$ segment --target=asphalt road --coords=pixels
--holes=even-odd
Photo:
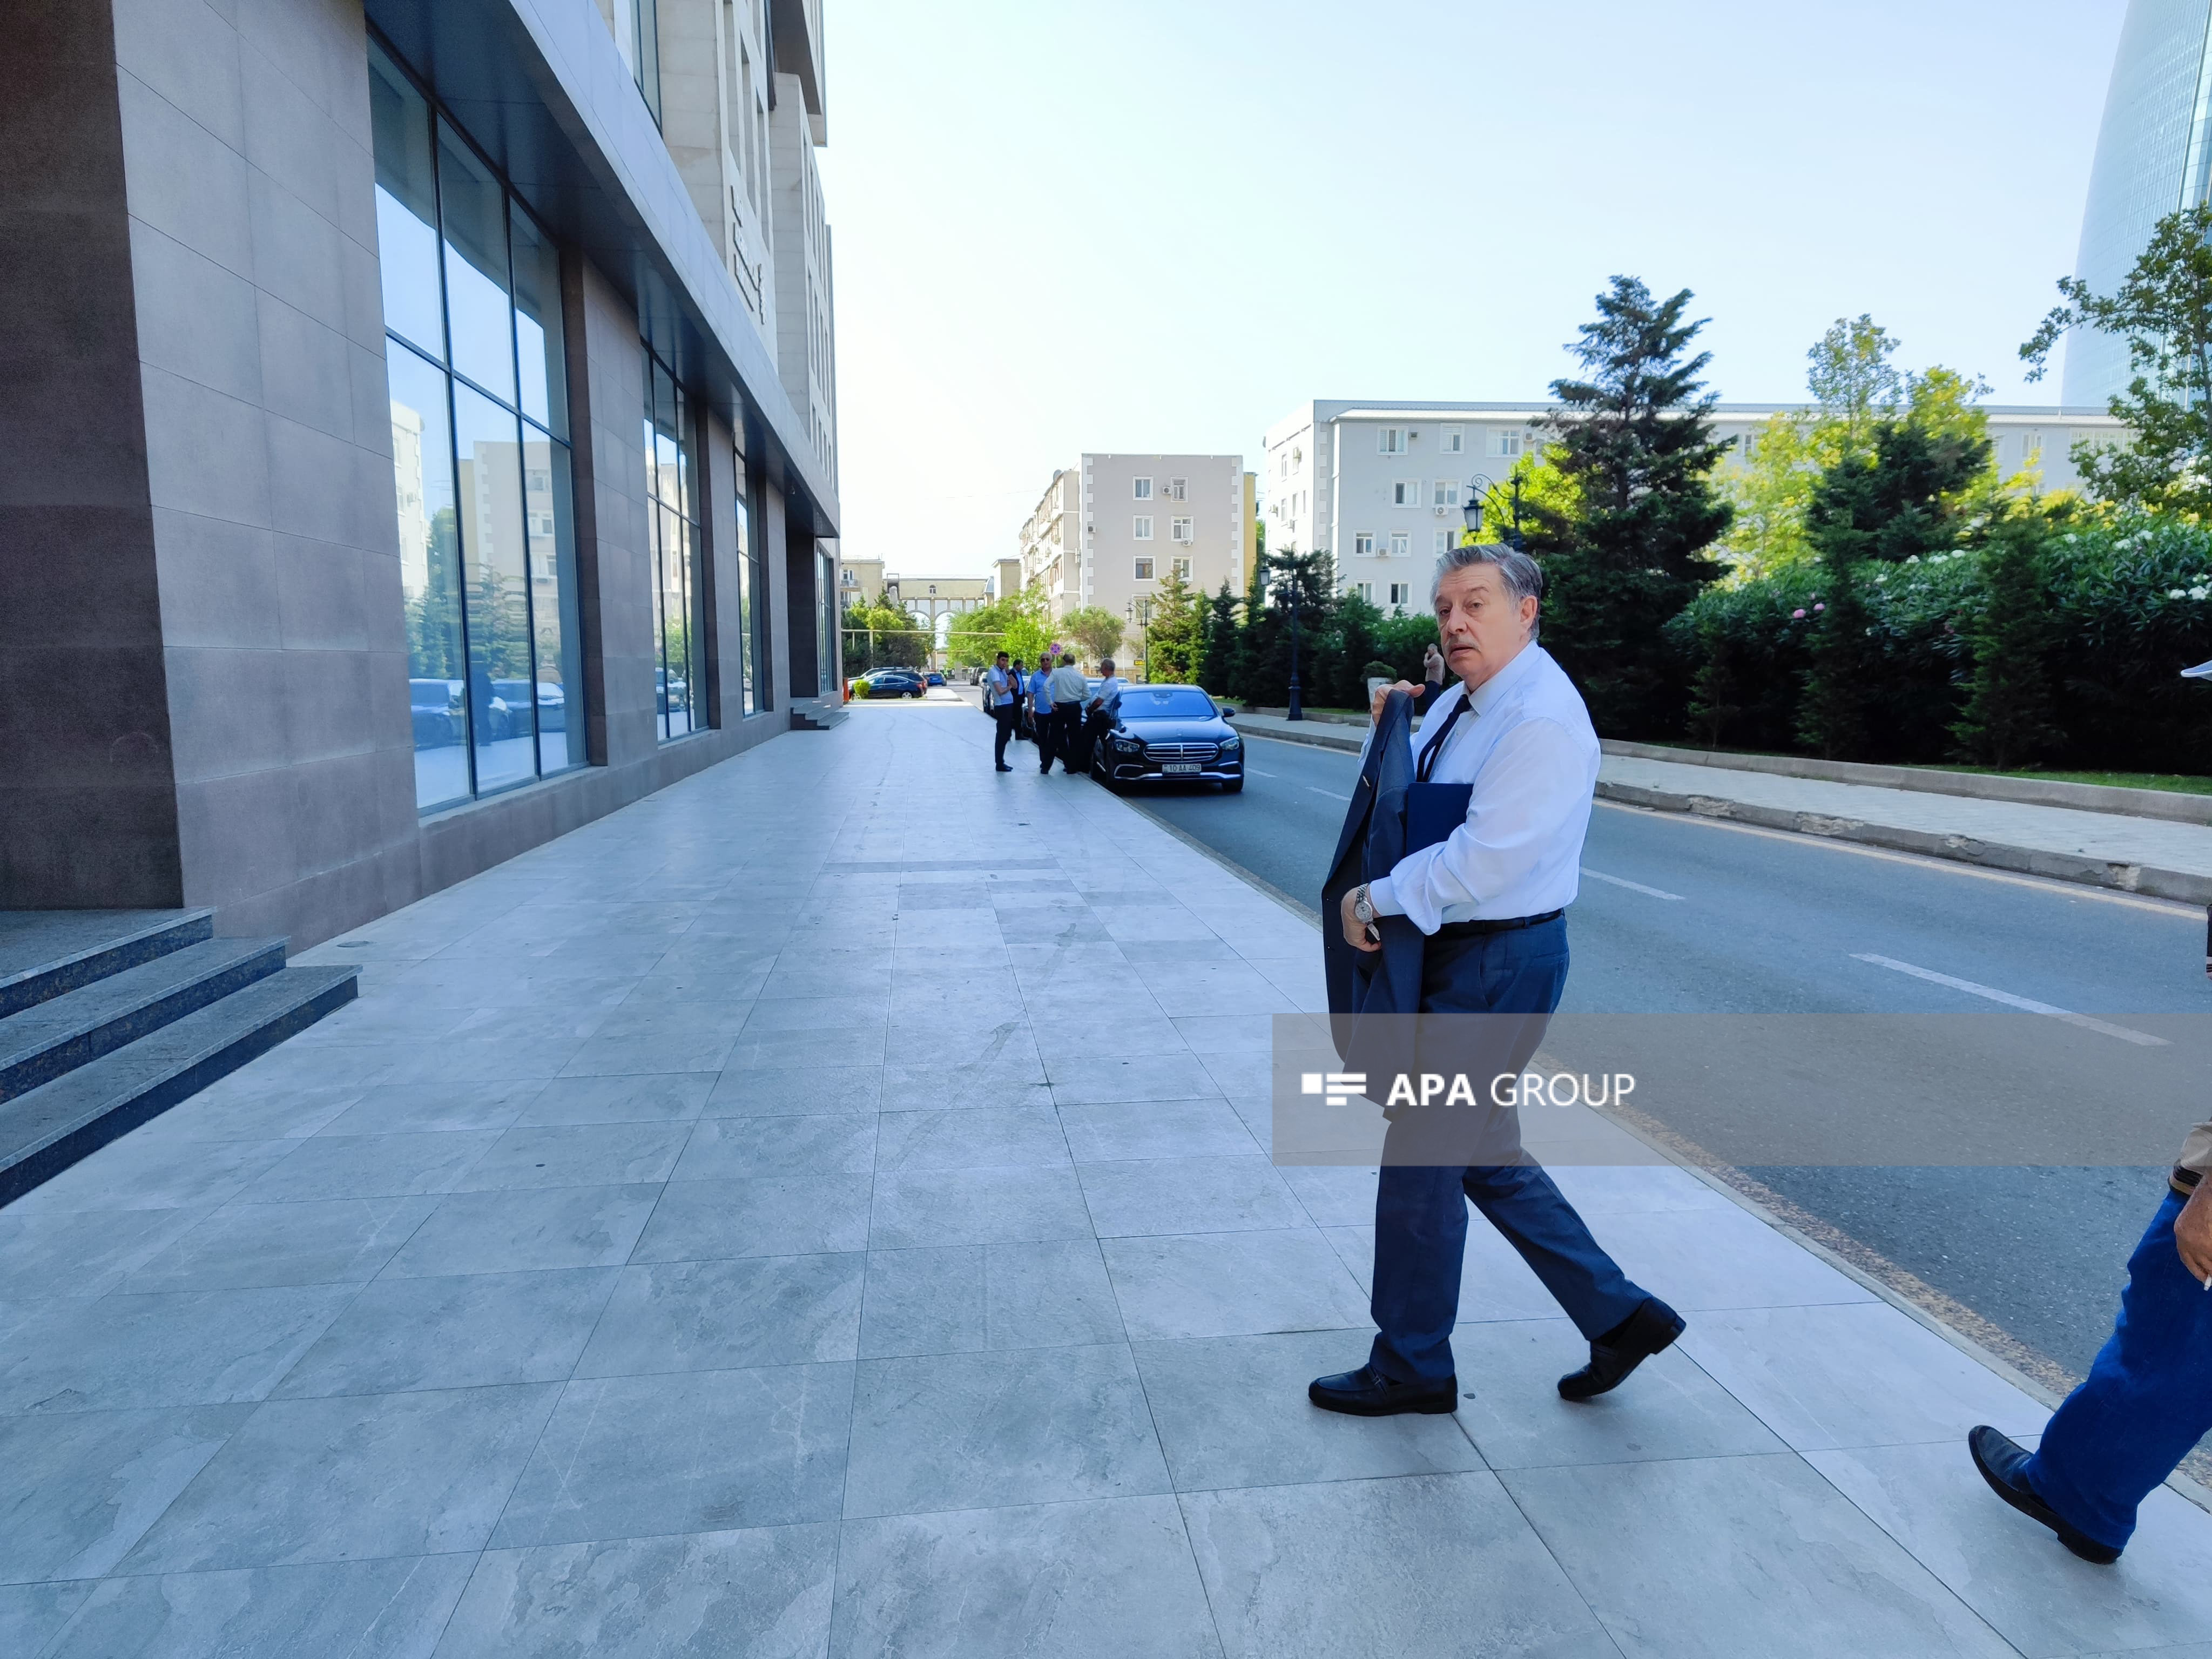
[[[2212,1003],[2203,967],[2204,915],[2186,907],[1600,803],[1586,847],[1582,894],[1569,916],[1573,966],[1561,1014],[1758,1015],[1820,1050],[1789,1087],[1757,1089],[1759,1109],[1808,1143],[1820,1141],[1840,1099],[1880,1108],[1905,1094],[1948,1150],[1923,1164],[1867,1162],[1863,1141],[1841,1164],[1731,1162],[1822,1224],[1978,1313],[2031,1355],[2078,1376],[2109,1331],[2127,1256],[2162,1190],[2164,1158],[2197,1115],[2196,1034]],[[1144,795],[1137,805],[1310,909],[1358,772],[1354,756],[1248,736],[1248,785],[1237,798],[1196,791]],[[1700,1097],[1656,1089],[1638,1099],[1653,1117],[1699,1145],[1726,1146],[1741,1126]],[[1647,1023],[1678,1031],[1677,1049],[1762,1029],[1748,1019]],[[2084,1123],[2109,1125],[2129,1164],[2084,1140]],[[2085,1018],[2033,1017],[1989,993]],[[2043,1164],[2006,1164],[2032,1146]],[[1908,1130],[1896,1144],[1911,1149],[1929,1144]]]

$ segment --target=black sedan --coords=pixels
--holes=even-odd
[[[1132,785],[1173,782],[1213,782],[1225,793],[1241,793],[1243,782],[1243,743],[1210,696],[1195,686],[1137,684],[1125,687],[1121,692],[1117,720],[1097,738],[1091,761],[1092,775],[1117,792]]]

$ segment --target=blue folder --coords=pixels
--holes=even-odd
[[[1409,787],[1407,799],[1406,851],[1409,853],[1446,840],[1453,830],[1466,821],[1473,785],[1467,783],[1416,782]]]

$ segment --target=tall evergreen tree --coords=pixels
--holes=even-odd
[[[1796,732],[1799,740],[1829,759],[1863,758],[1867,753],[1874,673],[1879,662],[1868,638],[1869,617],[1853,565],[1845,560],[1823,561],[1823,589],[1811,641],[1811,663],[1798,707]]]
[[[1966,703],[1951,730],[1966,759],[2004,770],[2039,761],[2058,738],[2051,682],[2051,660],[2058,634],[2044,557],[2041,524],[2023,515],[1999,524],[1982,556],[1984,599],[1967,634],[1975,661]]]
[[[1168,574],[1160,580],[1158,598],[1144,633],[1148,657],[1146,676],[1155,683],[1189,682],[1203,655],[1205,603],[1202,593],[1194,590],[1171,567]]]
[[[1238,603],[1225,576],[1217,593],[1207,600],[1202,619],[1202,647],[1196,676],[1199,684],[1217,696],[1226,696],[1232,690],[1238,643]]]
[[[1711,416],[1717,400],[1701,381],[1711,354],[1689,350],[1704,322],[1685,320],[1690,290],[1656,301],[1640,279],[1617,276],[1571,350],[1588,378],[1555,381],[1551,390],[1565,408],[1544,422],[1548,461],[1564,477],[1570,509],[1540,500],[1524,506],[1523,532],[1547,574],[1544,641],[1578,683],[1600,732],[1613,735],[1671,734],[1680,730],[1688,672],[1663,634],[1664,625],[1722,571],[1705,551],[1729,525],[1732,513],[1710,477],[1728,446],[1714,440]]]

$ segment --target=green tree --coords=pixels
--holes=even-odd
[[[1322,704],[1327,697],[1325,660],[1336,596],[1333,560],[1325,551],[1301,554],[1288,547],[1256,567],[1239,644],[1237,693],[1249,702],[1263,706],[1280,706],[1286,702],[1291,664],[1291,616],[1296,612],[1299,677],[1303,698]]]
[[[931,650],[930,635],[908,612],[886,605],[859,603],[846,607],[841,619],[844,662],[847,673],[856,674],[878,666],[919,666]]]
[[[1170,568],[1170,574],[1162,580],[1149,626],[1147,677],[1156,683],[1191,682],[1203,656],[1205,599]]]
[[[948,659],[953,665],[980,668],[988,665],[1000,649],[1032,665],[1043,652],[1050,639],[1049,604],[1041,586],[1035,583],[957,617],[947,641]]]
[[[1814,548],[1831,567],[1870,558],[1895,562],[1953,547],[1967,490],[1990,470],[1990,441],[1973,428],[1924,423],[1909,417],[1879,421],[1874,426],[1872,450],[1846,453],[1816,480],[1806,510],[1806,534]]]
[[[1566,503],[1523,501],[1523,523],[1528,550],[1542,561],[1547,580],[1544,640],[1579,684],[1600,732],[1613,734],[1670,733],[1680,731],[1688,676],[1663,627],[1722,571],[1706,551],[1730,522],[1731,509],[1715,490],[1711,474],[1728,446],[1713,439],[1711,417],[1716,400],[1701,381],[1711,354],[1689,350],[1704,322],[1685,320],[1689,289],[1656,301],[1640,279],[1616,276],[1571,350],[1589,378],[1554,381],[1551,390],[1565,408],[1544,420],[1547,462],[1561,474]]]
[[[1830,759],[1861,757],[1866,750],[1876,661],[1869,637],[1869,620],[1856,569],[1846,562],[1822,562],[1823,593],[1814,596],[1815,621],[1810,645],[1811,663],[1799,704],[1796,729],[1798,740]]]
[[[2034,380],[2045,374],[2050,353],[2069,330],[2087,327],[2124,339],[2133,374],[2127,390],[2108,399],[2108,411],[2131,428],[2135,438],[2126,447],[2078,442],[2070,455],[2092,495],[2118,504],[2181,512],[2199,518],[2212,514],[2212,202],[2166,215],[2159,220],[2142,255],[2112,295],[2099,295],[2077,276],[2061,276],[2057,286],[2065,303],[2053,309],[2020,351]]]
[[[1196,682],[1215,695],[1226,696],[1230,693],[1237,658],[1239,639],[1238,603],[1224,577],[1217,593],[1206,601],[1201,623],[1201,649],[1196,669]]]
[[[1905,385],[1892,362],[1899,343],[1867,313],[1854,319],[1839,318],[1808,350],[1808,385],[1821,417],[1837,424],[1847,451],[1863,447],[1871,441],[1871,428],[1877,420],[1895,415]]]
[[[2000,526],[1982,555],[1983,599],[1966,632],[1974,663],[1965,707],[1951,730],[1966,759],[2002,770],[2033,763],[2061,739],[2054,715],[2051,663],[2059,638],[2043,550],[2045,529],[2043,521],[2020,514]]]
[[[1102,607],[1092,605],[1069,611],[1060,620],[1058,632],[1078,647],[1086,665],[1095,666],[1101,659],[1112,655],[1121,644],[1124,630],[1123,621]]]

